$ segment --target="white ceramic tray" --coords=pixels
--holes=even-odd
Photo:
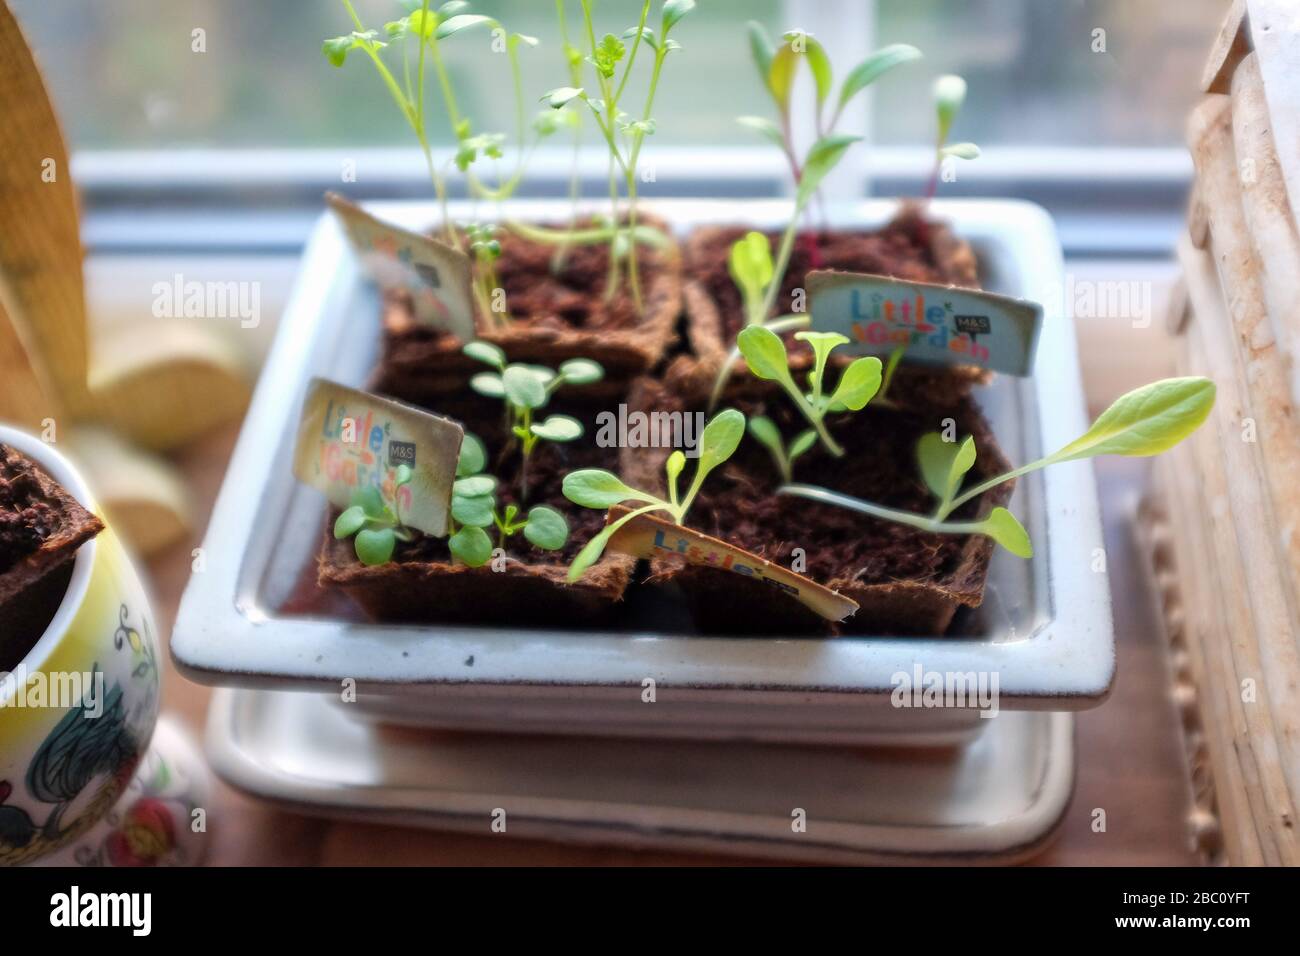
[[[206,742],[213,769],[234,787],[302,812],[482,834],[490,839],[515,837],[846,864],[890,863],[1014,862],[1034,855],[1049,841],[1067,809],[1074,782],[1073,716],[1064,713],[1006,713],[982,723],[985,731],[967,748],[942,750],[874,750],[775,745],[395,732],[353,719],[346,708],[313,694],[222,689],[213,697]],[[490,825],[497,810],[505,810],[506,835],[493,834]],[[804,810],[807,830],[797,834],[792,826],[794,809]]]
[[[697,637],[660,607],[645,609],[634,590],[624,624],[610,631],[391,626],[281,611],[318,547],[324,501],[290,476],[291,448],[305,384],[313,374],[360,385],[377,359],[379,313],[375,294],[362,279],[334,220],[326,216],[313,233],[295,294],[283,317],[207,532],[207,570],[191,577],[170,644],[180,669],[200,682],[257,687],[335,689],[345,677],[358,680],[365,703],[384,718],[475,729],[706,736],[733,738],[940,742],[976,732],[980,720],[972,710],[894,710],[888,702],[898,672],[997,673],[1001,709],[1075,709],[1093,706],[1107,695],[1115,667],[1107,580],[1091,570],[1093,552],[1103,544],[1091,464],[1067,463],[1020,481],[1012,505],[1030,531],[1039,553],[1028,563],[999,550],[994,559],[984,608],[963,618],[957,635],[929,638],[758,639]],[[984,287],[1042,302],[1047,312],[1032,379],[999,378],[979,397],[1009,458],[1019,463],[1075,438],[1087,426],[1072,327],[1062,310],[1063,267],[1054,226],[1041,207],[1014,201],[956,200],[933,206],[977,250]],[[708,223],[780,224],[789,204],[778,201],[727,203],[682,200],[650,207],[683,231]],[[871,201],[831,213],[832,224],[867,226],[883,223],[897,208],[893,202]],[[376,203],[373,212],[416,229],[434,220],[429,204]],[[563,217],[563,203],[519,203],[509,214],[536,219]],[[644,679],[656,681],[660,706],[650,716],[639,699]]]

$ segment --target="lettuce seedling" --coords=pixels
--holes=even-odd
[[[707,475],[733,455],[745,432],[745,416],[737,410],[727,409],[713,417],[706,425],[700,437],[699,453],[692,481],[684,496],[680,496],[678,480],[686,464],[686,457],[680,449],[671,453],[665,463],[668,500],[628,486],[614,473],[598,469],[585,469],[572,472],[564,478],[562,488],[566,498],[582,507],[605,510],[626,501],[639,502],[639,506],[607,526],[587,543],[572,562],[568,574],[571,583],[579,579],[584,571],[598,560],[611,537],[627,522],[640,515],[660,511],[668,513],[676,524],[682,525]]]
[[[393,505],[386,504],[379,488],[372,485],[359,488],[353,493],[349,507],[340,514],[334,523],[333,534],[336,539],[354,538],[354,549],[358,559],[366,566],[381,565],[390,560],[398,541],[411,541],[414,535],[402,522],[397,501],[397,490],[411,481],[412,472],[409,466],[402,464],[395,471]]]
[[[486,529],[495,527],[497,534],[496,547],[504,549],[509,538],[521,531],[529,542],[543,550],[560,550],[566,543],[569,531],[567,521],[558,510],[547,505],[536,505],[521,518],[522,509],[514,504],[499,506],[496,496],[497,480],[483,472],[487,461],[483,445],[473,434],[465,433],[452,492],[449,550],[456,559],[470,567],[481,567],[491,559],[494,545]]]
[[[529,461],[538,441],[569,442],[581,437],[584,428],[578,420],[568,415],[553,414],[540,421],[534,421],[534,414],[547,405],[554,392],[563,385],[587,385],[603,379],[604,371],[600,364],[590,359],[574,358],[563,362],[557,371],[539,365],[507,363],[505,354],[498,346],[482,341],[473,341],[462,347],[465,354],[492,367],[495,371],[479,373],[471,378],[470,387],[481,395],[504,400],[508,425],[520,446],[521,462],[518,488],[520,501],[527,501]]]
[[[1020,558],[1031,558],[1033,551],[1027,532],[1010,511],[996,506],[984,519],[954,523],[946,520],[957,508],[1001,484],[1050,465],[1108,455],[1144,457],[1162,453],[1182,441],[1204,422],[1213,407],[1216,391],[1213,381],[1198,376],[1161,380],[1125,394],[1102,413],[1084,435],[1055,452],[1033,462],[987,480],[959,493],[963,480],[976,461],[976,449],[972,436],[960,442],[948,442],[938,433],[927,434],[918,442],[917,457],[922,478],[939,503],[930,517],[878,505],[820,487],[794,484],[783,487],[778,493],[789,494],[858,511],[880,519],[897,522],[931,532],[949,534],[985,534]]]
[[[619,286],[619,262],[626,259],[629,288],[638,311],[642,308],[642,295],[636,249],[640,240],[637,221],[638,160],[646,137],[654,133],[656,126],[652,110],[666,56],[681,47],[668,33],[695,7],[695,0],[665,0],[662,6],[659,33],[646,26],[652,0],[644,0],[637,25],[618,36],[606,34],[598,40],[593,21],[592,0],[580,0],[589,51],[583,61],[594,69],[597,96],[578,83],[548,91],[541,99],[554,109],[561,110],[576,101],[586,104],[608,148],[610,159],[609,193],[610,211],[608,223],[594,231],[533,230],[532,239],[562,243],[578,242],[582,232],[586,241],[609,241],[610,259],[605,295],[607,300],[614,296]],[[639,51],[643,44],[653,52],[653,62],[640,117],[631,116],[619,107]],[[627,204],[627,217],[620,216],[618,173],[622,175]]]
[[[881,384],[881,361],[874,356],[858,358],[845,368],[834,390],[824,388],[826,367],[834,349],[851,341],[838,333],[803,331],[796,333],[796,338],[809,344],[814,354],[814,366],[807,376],[809,391],[805,393],[795,381],[790,370],[785,344],[777,334],[767,327],[753,326],[742,331],[738,339],[739,348],[753,374],[762,379],[777,382],[790,397],[800,412],[812,427],[812,433],[833,456],[842,457],[845,451],[830,434],[825,424],[825,416],[830,412],[859,411],[874,397]],[[780,436],[773,424],[770,429],[761,424],[753,436],[773,452],[775,462],[788,482],[793,461],[813,444],[802,434],[793,441],[788,452],[780,445]]]
[[[971,142],[947,143],[952,124],[965,99],[967,88],[966,80],[956,75],[944,75],[937,78],[933,86],[933,91],[937,120],[937,131],[934,163],[925,194],[927,200],[933,198],[936,192],[944,160],[950,157],[965,160],[976,159],[980,154],[979,146]]]
[[[789,314],[769,320],[767,311],[769,307],[767,296],[773,284],[779,284],[780,278],[776,274],[767,237],[762,233],[751,231],[733,244],[728,254],[728,267],[731,277],[741,294],[746,327],[763,326],[777,333],[810,325],[810,315]],[[711,393],[708,407],[711,411],[719,402],[740,352],[738,343],[732,349],[719,370]]]

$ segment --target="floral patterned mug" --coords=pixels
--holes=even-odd
[[[124,825],[137,824],[101,860],[89,859],[78,842],[123,799],[148,748],[158,718],[160,667],[156,629],[145,591],[136,572],[110,526],[77,551],[68,588],[47,629],[12,673],[0,674],[0,865],[28,863],[65,849],[79,852],[81,862],[137,863],[161,861],[159,836],[168,830],[159,820],[164,801],[159,800],[130,816],[133,806],[118,811]],[[1,425],[0,440],[36,462],[88,510],[97,509],[80,474],[48,444]],[[156,759],[146,769],[152,775],[159,773]],[[139,803],[140,786],[133,787]]]

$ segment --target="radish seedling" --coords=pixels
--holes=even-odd
[[[568,523],[559,511],[547,505],[536,505],[521,517],[522,509],[514,503],[499,507],[496,496],[497,480],[482,472],[486,464],[486,454],[481,442],[468,432],[463,443],[451,500],[451,533],[448,539],[449,550],[456,559],[470,567],[481,567],[491,559],[494,546],[487,529],[496,527],[496,547],[504,549],[510,537],[522,531],[528,541],[541,550],[560,550],[568,538]]]
[[[558,371],[537,365],[507,362],[505,354],[499,347],[484,341],[466,343],[463,349],[465,354],[492,367],[494,371],[476,374],[470,381],[471,388],[483,396],[504,400],[508,424],[520,447],[521,461],[519,480],[520,502],[527,501],[529,461],[538,441],[569,442],[581,437],[584,427],[576,418],[561,414],[553,414],[540,421],[534,421],[534,414],[546,406],[554,392],[563,385],[588,385],[603,379],[604,369],[598,362],[583,358],[569,359],[560,365]]]
[[[392,506],[386,503],[378,486],[370,485],[360,488],[353,493],[350,506],[340,513],[334,524],[333,531],[335,539],[353,538],[356,557],[367,566],[381,565],[390,560],[398,541],[411,541],[414,535],[402,522],[397,498],[399,489],[411,481],[413,473],[408,465],[398,465],[395,473]]]

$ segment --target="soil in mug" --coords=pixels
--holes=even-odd
[[[78,504],[35,463],[8,446],[0,445],[0,672],[9,672],[28,655],[57,612],[70,581],[73,565],[72,558],[79,546],[103,529],[102,523]]]
[[[807,272],[817,270],[845,271],[892,276],[903,280],[939,283],[957,282],[960,278],[949,265],[937,261],[930,241],[931,227],[919,214],[908,212],[896,218],[877,231],[805,231],[798,236],[776,302],[776,315],[791,312],[794,290],[805,286]],[[732,244],[750,230],[738,228],[713,231],[705,240],[692,245],[689,265],[691,277],[701,282],[718,307],[724,326],[722,331],[726,342],[733,342],[745,323],[741,295],[729,273],[728,257]],[[774,258],[781,239],[780,233],[767,234]]]

